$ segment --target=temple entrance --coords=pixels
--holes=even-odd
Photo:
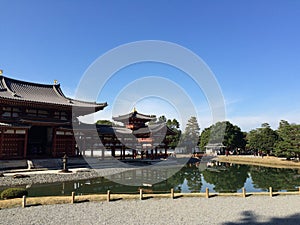
[[[50,156],[50,153],[52,145],[52,136],[53,128],[49,127],[41,126],[33,126],[29,129],[28,136],[28,145],[27,156],[34,157]]]

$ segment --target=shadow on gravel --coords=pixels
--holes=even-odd
[[[175,195],[173,199],[178,199],[184,196],[182,195],[177,195],[176,197]]]
[[[209,198],[213,198],[219,196],[216,194],[211,194],[210,193]]]
[[[38,203],[36,204],[27,204],[26,207],[30,207],[41,206],[43,204]]]
[[[90,202],[90,201],[86,199],[87,200],[76,200],[75,204],[76,203],[81,203]]]
[[[259,218],[259,215],[254,214],[252,211],[246,211],[242,213],[243,218],[240,221],[236,222],[227,222],[222,224],[225,225],[236,225],[243,224],[262,225],[272,225],[276,224],[285,225],[299,225],[300,219],[300,213],[299,213],[286,217],[279,218],[275,217],[266,222],[261,222],[257,221],[257,218]]]
[[[115,199],[110,199],[111,202],[119,201],[123,199],[124,198],[113,198]]]
[[[152,199],[154,197],[150,196],[146,196],[148,197],[143,197],[143,200]]]

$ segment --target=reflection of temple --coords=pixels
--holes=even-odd
[[[146,159],[166,158],[168,153],[169,144],[166,138],[166,135],[175,135],[174,131],[167,127],[165,123],[159,123],[147,124],[148,122],[156,120],[156,117],[152,115],[146,115],[139,113],[135,110],[129,114],[113,117],[114,121],[123,123],[125,126],[116,126],[114,127],[106,125],[96,125],[97,133],[92,131],[95,130],[95,126],[80,124],[78,132],[74,132],[78,135],[77,138],[81,154],[88,156],[100,156],[104,157],[109,151],[111,156],[121,158],[119,159],[131,158],[135,158],[140,155],[141,159],[148,158]]]
[[[77,106],[76,116],[85,115],[85,111],[95,112],[103,109],[107,103],[99,104],[75,100],[65,97],[60,87],[56,82],[52,85],[39,84],[12,79],[5,77],[0,74],[0,159],[24,158],[33,157],[59,157],[66,153],[70,156],[75,155],[75,141],[72,128],[72,108]]]

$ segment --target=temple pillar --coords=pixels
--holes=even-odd
[[[53,137],[52,152],[52,156],[55,157],[56,157],[56,128],[54,128],[53,131]]]
[[[26,129],[25,132],[24,147],[23,158],[26,158],[27,154],[27,150],[28,140],[28,129]]]
[[[163,158],[167,158],[167,145],[165,145],[165,157]]]
[[[0,129],[0,160],[2,157],[3,148],[4,138],[4,129]]]
[[[125,158],[126,152],[125,153],[126,147],[122,145],[123,153],[123,155],[124,159],[123,157],[124,161],[126,157]]]
[[[115,146],[114,144],[111,148],[112,153],[112,157],[115,157]]]

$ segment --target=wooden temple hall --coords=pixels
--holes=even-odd
[[[58,83],[50,84],[40,84],[13,79],[3,76],[0,72],[0,159],[42,158],[53,157],[62,157],[65,153],[69,156],[83,155],[93,157],[98,157],[113,156],[121,159],[138,157],[151,159],[167,156],[168,142],[166,136],[175,135],[173,131],[167,127],[165,123],[156,124],[154,123],[149,125],[148,122],[156,120],[156,116],[140,114],[135,110],[131,113],[113,118],[113,120],[123,124],[119,126],[97,125],[91,125],[79,123],[73,129],[73,125],[78,121],[72,121],[72,118],[85,115],[87,111],[94,112],[102,110],[107,106],[107,103],[99,103],[82,101],[69,98],[64,95]],[[75,112],[71,109],[76,108]],[[96,129],[97,132],[92,132]]]
[[[151,121],[156,121],[156,116],[152,115],[145,115],[138,112],[134,109],[131,113],[124,115],[113,117],[113,120],[122,124],[121,126],[117,125],[116,126],[104,125],[96,125],[80,124],[78,131],[75,129],[76,140],[78,140],[78,146],[80,150],[80,154],[83,154],[84,156],[99,157],[111,156],[120,159],[126,159],[130,158],[135,159],[138,157],[142,159],[150,159],[165,158],[168,156],[169,142],[169,137],[177,134],[166,125],[166,123],[158,123],[146,124]],[[93,132],[96,128],[97,132]]]
[[[39,157],[60,157],[64,154],[71,156],[75,156],[75,147],[76,145],[72,127],[72,108],[77,107],[76,113],[80,116],[80,111],[85,112],[89,109],[95,112],[103,109],[108,104],[104,103],[94,103],[75,100],[65,96],[62,91],[59,84],[55,81],[53,85],[39,84],[12,79],[4,76],[0,73],[0,159],[26,158]]]

